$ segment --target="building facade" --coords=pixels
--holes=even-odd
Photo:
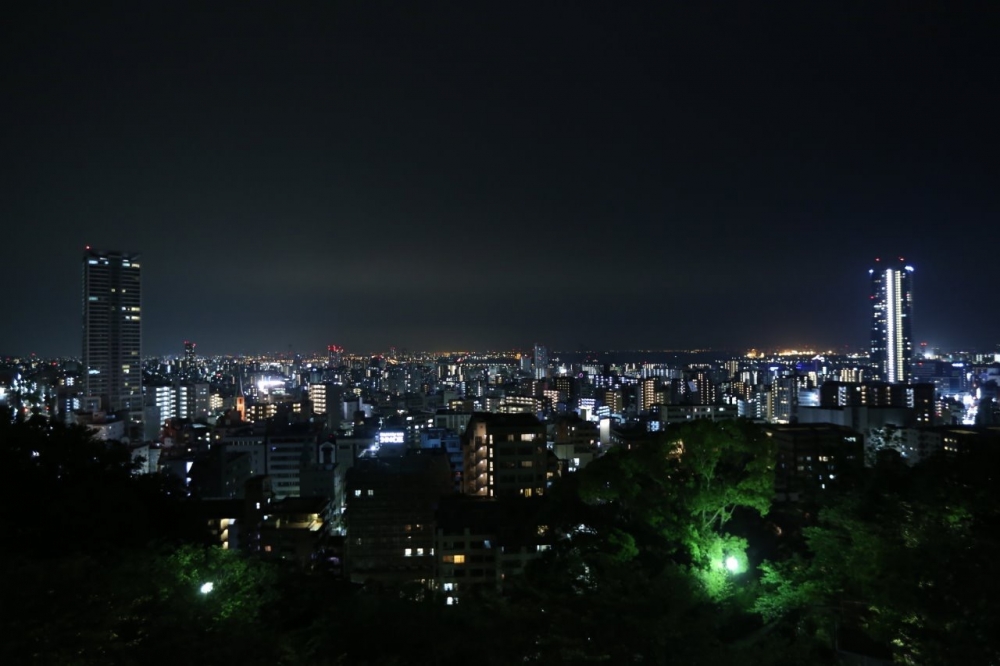
[[[439,452],[424,450],[411,452],[401,457],[363,457],[358,459],[346,475],[346,502],[345,517],[346,535],[345,560],[347,577],[354,583],[363,583],[370,580],[396,583],[419,581],[429,585],[435,574],[435,512],[442,498],[453,493],[452,475],[446,456]]]
[[[535,344],[534,349],[534,375],[536,379],[544,379],[548,377],[548,364],[549,366],[548,349],[544,346],[539,344]]]
[[[514,498],[544,496],[549,480],[559,473],[558,459],[547,449],[545,426],[532,414],[500,414],[476,413],[469,422],[463,438],[463,452],[464,456],[463,479],[466,494],[485,497]]]
[[[111,412],[126,410],[140,419],[143,410],[141,359],[141,275],[137,254],[112,251],[99,251],[88,248],[84,251],[82,276],[83,286],[83,380],[85,396],[100,399],[102,409]]]
[[[905,383],[911,380],[913,348],[911,327],[912,323],[913,295],[912,280],[913,266],[904,265],[901,257],[898,263],[893,262],[883,265],[870,269],[872,317],[871,334],[871,359],[877,379],[891,383]]]

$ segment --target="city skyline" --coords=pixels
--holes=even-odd
[[[913,267],[900,256],[898,262],[891,260],[881,264],[881,258],[875,258],[875,265],[880,270],[869,269],[871,300],[875,301],[874,317],[870,315],[870,344],[833,346],[802,341],[798,344],[753,345],[670,347],[602,348],[564,348],[555,352],[654,352],[711,350],[732,351],[759,348],[772,350],[797,348],[844,353],[856,353],[863,350],[870,352],[873,365],[878,368],[879,375],[891,382],[909,376],[908,365],[914,361],[914,339],[911,332],[913,306],[912,283]],[[138,253],[86,247],[84,251],[83,354],[50,354],[51,357],[80,357],[85,367],[89,367],[88,354],[95,346],[95,336],[90,333],[93,317],[91,300],[110,300],[105,284],[100,296],[94,296],[93,280],[88,277],[93,270],[92,264],[99,261],[107,269],[108,260],[123,261],[126,267],[132,260],[138,273]],[[297,347],[290,344],[286,350],[276,346],[247,350],[209,350],[208,355],[299,354],[320,355],[324,345],[318,344],[308,347]],[[532,344],[513,344],[506,346],[467,346],[463,351],[507,350],[524,352],[533,358],[541,349],[546,358],[548,353],[546,345],[536,342]],[[197,343],[186,338],[171,349],[145,354],[138,345],[141,357],[193,357]],[[424,352],[445,351],[445,347],[412,348],[395,342],[382,348],[364,347],[347,350],[351,353],[372,354],[398,349]],[[899,292],[901,279],[904,284],[904,293],[892,295],[892,283]],[[141,297],[133,296],[127,304],[138,306],[141,302]],[[110,338],[102,341],[103,347],[114,347]],[[47,356],[33,351],[19,355]],[[944,345],[922,343],[932,349]],[[115,298],[115,306],[124,298],[119,294]],[[891,277],[897,273],[903,276],[899,280]],[[894,311],[898,317],[888,321]],[[328,353],[335,345],[326,345]],[[980,351],[992,349],[990,344]],[[899,266],[886,268],[890,264]]]
[[[1000,324],[988,260],[973,251],[1000,242],[1000,197],[990,172],[998,141],[998,73],[988,66],[991,20],[976,8],[952,6],[906,11],[874,6],[849,14],[818,6],[692,8],[638,5],[625,12],[599,4],[468,7],[445,4],[408,9],[386,5],[272,9],[222,4],[210,13],[183,3],[140,11],[133,7],[18,8],[0,30],[9,72],[0,126],[7,194],[1,202],[0,282],[7,287],[0,354],[78,355],[77,257],[85,245],[140,252],[144,259],[144,343],[150,355],[172,354],[186,338],[207,354],[322,349],[332,342],[352,350],[471,348],[619,349],[788,347],[863,348],[869,345],[867,270],[875,256],[905,256],[920,273],[913,340],[940,347],[994,349]]]

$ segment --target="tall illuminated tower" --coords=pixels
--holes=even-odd
[[[871,338],[871,358],[877,378],[890,383],[905,383],[910,381],[913,346],[911,329],[913,301],[912,277],[913,267],[903,263],[900,257],[898,262],[882,262],[876,258],[876,268],[870,269],[872,317]]]
[[[544,346],[536,343],[534,346],[534,371],[536,379],[546,379],[548,376],[548,365],[549,361],[547,348]]]
[[[141,293],[140,266],[137,254],[112,251],[99,251],[86,247],[83,258],[83,363],[85,396],[99,397],[104,410],[112,412],[126,410],[135,415],[141,415],[142,406],[141,357]]]

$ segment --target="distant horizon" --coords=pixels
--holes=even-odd
[[[324,347],[331,341],[367,353],[404,341],[413,349],[524,348],[538,341],[553,349],[606,349],[786,347],[863,348],[870,339],[869,275],[878,257],[904,257],[915,268],[912,340],[946,348],[991,348],[1000,341],[1000,315],[987,250],[1000,245],[1000,193],[994,174],[1000,138],[991,24],[978,8],[954,2],[928,13],[872,4],[853,12],[830,11],[823,3],[793,3],[784,9],[737,2],[721,11],[677,3],[564,5],[510,1],[496,4],[427,3],[416,12],[369,3],[325,3],[265,12],[223,1],[208,12],[182,1],[127,11],[101,3],[65,13],[22,2],[0,27],[9,62],[0,122],[5,157],[0,282],[5,288],[0,350],[67,357],[79,353],[81,256],[87,246],[142,256],[143,347],[156,355],[173,354],[184,338],[227,354]]]
[[[591,349],[587,350],[549,349],[550,360],[556,360],[559,356],[643,354],[684,354],[688,355],[709,354],[723,354],[745,356],[753,350],[769,356],[797,356],[811,354],[845,356],[868,353],[867,349],[859,347],[851,349],[834,349],[802,346],[797,348],[780,346],[742,347],[695,348],[689,349],[637,349]],[[290,358],[297,355],[303,358],[319,358],[327,355],[325,348],[302,351],[269,351],[196,353],[199,358]],[[450,350],[432,350],[397,347],[397,353],[401,354],[445,357],[466,354],[482,355],[493,354],[531,354],[533,349],[528,347]],[[33,357],[42,360],[81,361],[81,355],[46,355],[30,353],[0,353],[0,359],[7,361]],[[957,348],[935,347],[943,354],[981,354],[1000,353],[1000,345],[989,348],[961,347]],[[343,353],[349,357],[386,357],[392,352],[388,349],[372,350],[357,350],[345,349]],[[160,354],[143,354],[143,360],[158,359],[183,359],[183,352]],[[916,353],[912,361],[919,361],[924,357]]]

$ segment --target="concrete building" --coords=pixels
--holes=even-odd
[[[649,377],[639,381],[637,385],[637,411],[642,414],[649,413],[658,402],[663,402],[662,395],[659,394],[659,380],[655,377]]]
[[[775,424],[765,426],[765,433],[777,442],[777,460],[775,474],[775,491],[779,498],[795,501],[806,495],[831,488],[842,481],[842,475],[864,465],[864,438],[856,431],[846,427],[829,424]]]
[[[608,407],[610,414],[622,414],[624,407],[622,392],[615,389],[605,388],[597,390],[597,396],[601,403]]]
[[[316,415],[325,417],[325,426],[332,431],[336,431],[343,420],[342,387],[330,382],[308,384],[308,395],[311,402],[313,411]]]
[[[912,410],[917,425],[933,425],[935,421],[935,385],[930,383],[918,384],[875,382],[866,382],[854,383],[829,381],[821,385],[819,403],[822,408],[857,406],[906,408]]]
[[[284,560],[307,564],[314,562],[322,549],[324,539],[327,535],[326,525],[329,521],[330,500],[323,497],[290,497],[280,500],[271,502],[262,518],[259,528],[260,555],[265,559]]]
[[[470,421],[463,437],[465,494],[501,498],[518,497],[530,497],[544,495],[550,479],[559,474],[558,460],[546,447],[545,426],[532,414],[498,414],[476,413]]]
[[[659,405],[659,421],[663,427],[688,422],[693,420],[704,419],[714,421],[734,419],[738,417],[738,405]]]
[[[551,547],[554,540],[553,533],[542,517],[543,502],[542,498],[500,500],[457,495],[443,500],[436,516],[435,541],[436,570],[434,580],[447,605],[454,605],[480,592],[502,593],[505,581],[522,572],[526,565]]]
[[[464,458],[461,439],[454,430],[442,428],[430,428],[421,433],[419,449],[439,450],[444,452],[448,459],[454,481],[454,491],[461,494],[463,487]]]
[[[142,417],[141,320],[141,270],[137,254],[112,251],[98,251],[88,247],[83,254],[83,324],[82,378],[85,396],[99,398],[103,410],[112,413],[125,410],[132,420],[140,421]]]
[[[99,412],[95,414],[86,412],[76,413],[76,423],[85,427],[94,439],[101,441],[127,441],[126,421]]]
[[[552,426],[552,451],[560,461],[562,470],[569,472],[573,472],[583,468],[596,457],[601,454],[602,447],[600,439],[600,431],[597,424],[583,420],[575,416],[566,416],[558,419]]]
[[[432,581],[435,572],[434,533],[435,512],[442,498],[453,493],[452,475],[446,456],[438,451],[409,451],[406,456],[388,458],[360,457],[347,474],[345,523],[346,529],[345,564],[348,577],[354,582],[363,583],[371,580],[387,582]]]
[[[548,349],[544,346],[536,343],[534,347],[534,377],[537,379],[544,379],[548,377],[549,373],[549,364]]]
[[[315,432],[288,432],[267,436],[265,443],[266,447],[267,475],[272,479],[272,488],[276,499],[301,496],[301,477],[304,469],[318,462],[319,438]]]

